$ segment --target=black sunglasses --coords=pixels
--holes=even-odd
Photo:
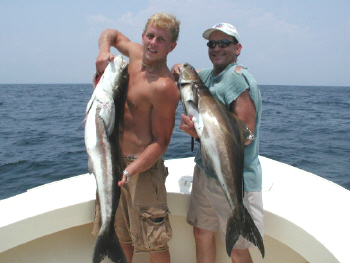
[[[219,41],[211,40],[207,42],[207,46],[211,49],[215,48],[217,44],[220,48],[224,48],[230,45],[231,44],[237,44],[237,42],[230,41],[226,39],[222,39],[224,40],[217,40]]]

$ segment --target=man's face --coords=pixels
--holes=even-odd
[[[171,34],[168,30],[164,29],[152,25],[148,25],[147,29],[142,35],[142,41],[144,48],[144,55],[148,62],[154,62],[158,61],[165,60],[167,56],[176,46],[176,42],[171,42]]]
[[[208,48],[208,53],[209,57],[213,64],[214,69],[216,73],[217,74],[224,70],[228,65],[233,63],[237,61],[237,57],[240,53],[241,47],[242,47],[240,43],[236,43],[238,44],[230,44],[226,47],[219,47],[219,45],[217,45],[213,48]],[[209,37],[209,41],[212,40],[216,41],[221,40],[226,40],[233,41],[233,37],[226,34],[220,31],[215,31],[211,33]]]

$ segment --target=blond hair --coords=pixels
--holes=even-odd
[[[156,26],[160,28],[169,30],[171,34],[171,40],[175,43],[178,39],[180,27],[180,22],[174,15],[167,13],[163,12],[160,12],[153,14],[148,20],[143,31],[146,32],[148,25],[152,25]]]

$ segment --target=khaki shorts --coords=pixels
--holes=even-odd
[[[172,236],[172,231],[169,219],[169,211],[167,205],[167,194],[165,186],[165,180],[168,173],[162,158],[147,171],[132,176],[129,182],[122,187],[121,194],[115,220],[115,229],[120,242],[129,243],[133,244],[135,253],[140,252],[152,252],[168,250],[168,242]],[[98,201],[96,199],[95,220],[93,234],[97,235],[101,224],[100,209]],[[129,158],[125,160],[126,164],[130,164],[133,160]]]
[[[192,226],[215,232],[219,231],[224,242],[225,240],[227,221],[232,212],[226,198],[220,185],[216,179],[206,176],[200,168],[196,165],[194,169],[192,191],[190,200],[190,204],[187,215],[187,222]],[[252,217],[254,222],[263,237],[264,222],[262,198],[261,192],[245,192],[244,196],[243,203]],[[245,249],[254,246],[254,245],[241,236],[240,236],[233,249]]]

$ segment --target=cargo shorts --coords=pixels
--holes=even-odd
[[[215,232],[219,231],[222,239],[225,243],[227,220],[232,213],[232,211],[221,187],[217,179],[206,176],[197,164],[194,169],[192,191],[187,216],[187,222],[192,226]],[[263,236],[264,224],[264,219],[262,197],[262,192],[244,192],[243,204],[247,209],[262,236]],[[255,246],[250,242],[241,236],[240,236],[233,249],[246,249]]]
[[[164,165],[163,159],[159,159],[150,169],[142,173],[133,175],[128,183],[121,188],[121,194],[115,219],[115,228],[119,241],[125,243],[132,243],[134,247],[134,252],[151,252],[164,251],[169,249],[167,242],[172,238],[172,231],[169,218],[169,210],[167,206],[167,194],[165,186],[165,181],[168,174],[167,168]],[[95,213],[95,220],[93,234],[97,236],[101,223],[101,218],[99,210],[99,205],[97,199]],[[134,160],[131,158],[124,158],[126,164],[130,164]]]

